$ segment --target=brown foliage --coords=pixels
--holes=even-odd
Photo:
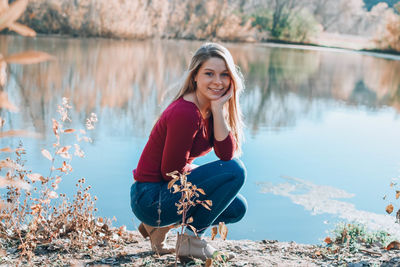
[[[85,185],[85,178],[78,179],[76,193],[71,200],[64,194],[58,194],[57,189],[63,177],[72,171],[71,162],[73,155],[83,157],[83,152],[78,144],[74,144],[75,153],[71,152],[72,146],[62,144],[64,134],[75,134],[77,140],[91,141],[85,135],[81,135],[85,130],[77,131],[70,129],[64,130],[64,126],[69,120],[68,111],[71,107],[68,103],[67,99],[63,99],[63,103],[58,108],[60,120],[53,119],[53,131],[56,141],[52,146],[52,150],[42,149],[42,155],[51,162],[50,171],[48,176],[33,172],[25,169],[23,157],[26,152],[21,145],[15,152],[17,159],[13,160],[9,158],[0,162],[0,169],[7,168],[7,191],[0,199],[8,204],[0,212],[0,237],[7,241],[10,245],[18,247],[21,256],[26,256],[28,260],[32,257],[37,246],[42,245],[61,247],[65,249],[75,249],[92,248],[97,245],[114,244],[117,240],[114,231],[111,227],[111,220],[104,218],[96,218],[94,214],[96,197],[92,197],[89,191],[91,187]],[[93,113],[87,121],[87,130],[94,129],[94,124],[98,119]],[[26,185],[25,190],[21,190],[22,185]],[[117,232],[122,235],[121,229]]]
[[[390,50],[400,52],[400,15],[393,12],[386,14],[386,21],[384,29],[379,33],[375,40],[376,43],[379,49]]]
[[[145,1],[97,1],[84,0],[79,1],[31,0],[28,7],[28,12],[23,16],[23,21],[35,26],[36,31],[50,33],[60,33],[87,36],[98,36],[128,38],[142,39],[156,37],[193,39],[213,39],[243,41],[253,41],[255,32],[251,25],[250,21],[243,20],[243,16],[236,13],[241,3],[236,0],[216,0],[204,1],[196,0],[192,1],[182,0],[165,1],[161,0]]]

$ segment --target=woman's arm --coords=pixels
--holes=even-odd
[[[172,177],[165,175],[176,170],[183,173],[191,170],[191,166],[186,164],[193,144],[193,140],[199,128],[199,117],[193,110],[181,109],[176,109],[169,117],[167,123],[167,132],[162,156],[161,169],[163,178],[168,181],[172,179]]]
[[[229,160],[233,158],[234,153],[236,149],[236,143],[230,131],[224,112],[224,104],[231,98],[233,93],[233,89],[231,87],[226,93],[218,99],[211,102],[211,109],[213,116],[214,141],[214,150],[217,156],[222,160]]]

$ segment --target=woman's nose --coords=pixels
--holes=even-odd
[[[222,82],[221,78],[217,75],[216,74],[214,81],[214,83],[218,84],[222,84]]]

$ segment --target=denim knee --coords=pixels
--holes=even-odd
[[[235,223],[239,221],[243,218],[247,211],[247,202],[245,198],[241,195],[239,193],[236,197],[235,202],[235,207],[232,221],[229,223]]]
[[[228,166],[229,170],[233,172],[235,179],[240,185],[241,187],[245,182],[247,174],[247,171],[243,163],[240,159],[236,158],[233,158],[233,159],[227,162],[226,162]]]

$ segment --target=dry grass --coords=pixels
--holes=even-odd
[[[24,168],[24,157],[26,153],[21,144],[14,152],[16,159],[8,158],[2,161],[2,167],[7,167],[6,179],[8,183],[6,191],[1,197],[2,202],[7,203],[0,212],[0,236],[3,241],[4,248],[11,247],[17,247],[21,257],[25,257],[29,260],[34,255],[35,249],[39,246],[62,246],[64,250],[85,249],[90,249],[96,246],[102,246],[114,244],[116,230],[111,230],[111,220],[104,218],[96,218],[94,214],[96,210],[95,205],[96,197],[92,197],[89,191],[91,186],[86,186],[84,178],[79,179],[76,185],[76,192],[71,200],[64,194],[57,194],[58,186],[62,179],[72,171],[71,161],[74,156],[83,157],[84,154],[78,143],[82,141],[91,142],[90,138],[86,134],[86,130],[82,129],[80,131],[66,127],[70,120],[68,112],[71,107],[65,97],[62,104],[57,107],[61,119],[52,119],[55,140],[50,151],[42,148],[42,155],[50,161],[49,175],[43,175]],[[87,130],[93,130],[97,118],[93,113],[86,121]],[[74,134],[76,138],[76,142],[73,146],[63,144],[65,136]],[[19,185],[25,185],[22,189]],[[125,229],[121,227],[120,232]]]

